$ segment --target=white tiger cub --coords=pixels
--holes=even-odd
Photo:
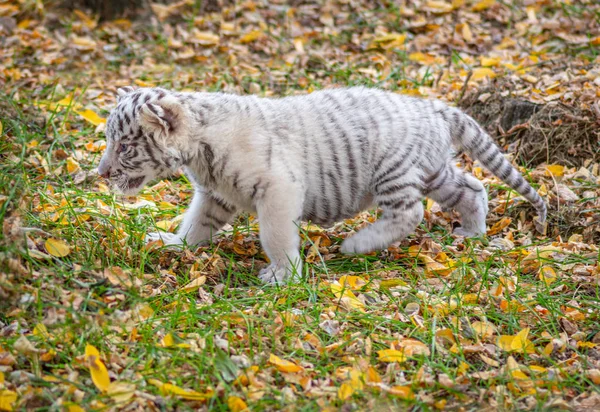
[[[149,233],[148,240],[163,238],[166,244],[197,244],[208,241],[240,210],[258,213],[260,225],[260,240],[271,262],[259,275],[264,282],[286,282],[300,275],[302,266],[299,251],[298,221],[307,220],[326,226],[373,206],[379,206],[384,212],[376,222],[344,240],[341,249],[344,253],[362,253],[384,248],[414,231],[424,215],[422,200],[426,196],[462,214],[462,225],[454,233],[465,236],[476,236],[486,232],[487,194],[480,181],[454,166],[451,154],[452,146],[464,150],[534,205],[542,222],[546,216],[546,204],[504,157],[498,147],[474,120],[462,112],[439,101],[419,99],[368,88],[331,89],[300,96],[273,99],[215,93],[181,93],[158,88],[128,88],[118,89],[118,104],[109,117],[106,130],[107,147],[98,168],[99,174],[111,180],[118,189],[126,194],[134,194],[150,180],[169,175],[182,166],[195,187],[195,194],[177,234]]]

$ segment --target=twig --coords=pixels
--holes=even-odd
[[[456,103],[457,103],[457,105],[461,103],[463,98],[464,98],[469,81],[473,74],[473,72],[474,71],[470,70],[469,71],[466,78],[462,88],[458,99]]]
[[[518,124],[512,127],[507,131],[504,131],[500,125],[499,126],[501,132],[501,136],[505,136],[510,135],[519,130],[529,128],[530,126],[529,122],[525,122],[527,123]]]

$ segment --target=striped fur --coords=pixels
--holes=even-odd
[[[265,282],[282,282],[301,272],[297,223],[305,219],[325,226],[350,217],[373,205],[381,206],[383,213],[378,221],[343,241],[342,252],[361,253],[383,248],[413,232],[424,216],[422,199],[426,196],[462,214],[462,227],[455,229],[458,234],[472,237],[486,232],[487,195],[480,181],[457,168],[452,161],[452,148],[462,148],[534,205],[542,222],[546,216],[546,204],[521,175],[514,169],[491,139],[471,117],[438,101],[424,100],[367,88],[332,89],[301,96],[272,99],[214,93],[178,93],[159,88],[120,89],[118,105],[108,119],[106,134],[108,145],[99,167],[99,174],[110,177],[121,191],[135,194],[146,182],[182,167],[195,185],[196,192],[177,234],[150,234],[149,239],[163,238],[168,244],[195,244],[207,241],[240,210],[258,212],[261,242],[272,264],[260,274]]]

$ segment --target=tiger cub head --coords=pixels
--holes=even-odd
[[[118,89],[117,107],[109,114],[105,131],[107,146],[98,166],[98,174],[111,182],[114,189],[126,195],[136,194],[146,183],[156,178],[170,175],[182,165],[185,152],[186,141],[189,134],[187,123],[187,110],[180,99],[173,93],[161,88],[141,88],[126,87]]]

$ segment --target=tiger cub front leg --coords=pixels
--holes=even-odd
[[[196,189],[191,203],[176,234],[161,232],[148,233],[146,241],[162,240],[165,245],[182,245],[185,243],[189,245],[197,245],[208,242],[216,233],[220,229],[227,223],[228,223],[235,212],[235,207],[225,202],[217,195],[210,192],[206,192],[201,189]]]
[[[270,260],[270,265],[260,271],[259,277],[264,283],[280,284],[299,281],[302,275],[302,262],[299,252],[300,240],[297,224],[300,218],[302,207],[302,197],[298,189],[280,183],[276,188],[273,184],[256,203],[256,207],[260,226],[260,238],[262,246]]]

